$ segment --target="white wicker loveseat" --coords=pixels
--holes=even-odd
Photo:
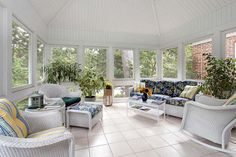
[[[232,153],[234,151],[226,149],[228,144],[229,144],[231,133],[232,128],[236,125],[236,105],[230,105],[224,106],[225,100],[221,100],[204,96],[197,96],[195,102],[193,101],[188,102],[185,104],[184,113],[181,129],[185,132],[189,133],[210,141],[214,143],[210,144],[207,142],[202,142],[205,140],[200,140],[200,138],[192,137],[190,136],[192,140],[206,146],[220,151]],[[222,147],[219,147],[214,144],[218,144]]]
[[[63,127],[62,126],[61,120],[55,120],[59,118],[57,112],[50,111],[40,115],[34,114],[29,114],[25,111],[22,115],[20,113],[12,102],[8,101],[6,103],[5,99],[0,99],[0,157],[74,157],[74,149],[73,138],[72,134]],[[27,127],[23,126],[26,121],[28,123]],[[53,119],[56,123],[52,123]],[[23,131],[25,127],[27,130]],[[23,134],[20,137],[19,134]]]

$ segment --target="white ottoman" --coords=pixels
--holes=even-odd
[[[91,129],[99,120],[102,120],[103,114],[103,106],[101,103],[91,102],[85,102],[83,103],[79,103],[79,104],[68,108],[67,111],[67,127],[72,126],[83,127]]]

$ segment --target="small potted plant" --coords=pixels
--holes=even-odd
[[[148,96],[151,96],[152,94],[152,90],[148,88],[144,87],[146,88],[143,87],[141,88],[139,88],[139,92],[142,93],[143,93],[142,98],[143,102],[146,102],[148,98]]]
[[[81,75],[77,81],[78,81],[80,88],[84,97],[85,97],[85,101],[95,101],[96,99],[95,94],[101,90],[104,89],[105,85],[105,81],[102,75],[103,74],[98,73],[97,70],[93,67],[84,67],[84,68]]]
[[[112,83],[108,82],[105,83],[104,95],[103,102],[104,100],[104,105],[107,106],[111,106],[112,104]]]

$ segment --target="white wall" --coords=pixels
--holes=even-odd
[[[230,5],[224,7],[214,12],[202,15],[195,19],[178,28],[175,29],[168,33],[162,35],[160,41],[160,47],[162,50],[166,48],[173,47],[178,47],[179,56],[178,61],[179,65],[178,66],[178,79],[185,79],[185,62],[184,45],[191,42],[195,42],[201,40],[209,38],[213,38],[213,55],[217,57],[222,58],[224,57],[224,48],[225,50],[224,43],[225,43],[224,39],[225,31],[232,30],[236,28],[236,9],[235,11],[236,6],[236,2],[235,2]]]
[[[47,26],[43,22],[40,17],[27,0],[0,0],[0,14],[0,35],[1,33],[0,40],[0,71],[1,75],[0,84],[0,96],[8,97],[13,100],[18,100],[23,98],[29,95],[36,89],[37,85],[35,80],[36,52],[36,41],[38,36],[47,42]],[[24,25],[32,32],[32,46],[31,55],[32,80],[32,84],[30,87],[18,90],[13,90],[11,86],[12,76],[12,51],[11,47],[12,41],[11,31],[12,25],[12,21],[13,15]]]
[[[222,56],[222,43],[221,45],[222,40],[221,38],[222,32],[236,27],[236,12],[235,8],[236,6],[236,2],[233,3],[222,8],[216,11],[211,13],[205,14],[195,19],[176,29],[175,29],[168,33],[164,34],[161,36],[160,45],[161,48],[169,47],[169,45],[177,45],[180,43],[182,44],[196,40],[201,39],[207,36],[212,36],[213,38],[214,46],[213,50],[215,55],[219,57]]]

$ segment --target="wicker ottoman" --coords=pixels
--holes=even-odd
[[[102,120],[103,114],[103,105],[99,103],[91,102],[83,102],[85,103],[80,103],[67,109],[67,127],[72,126],[83,127],[87,128],[92,129],[93,126],[101,120]]]

